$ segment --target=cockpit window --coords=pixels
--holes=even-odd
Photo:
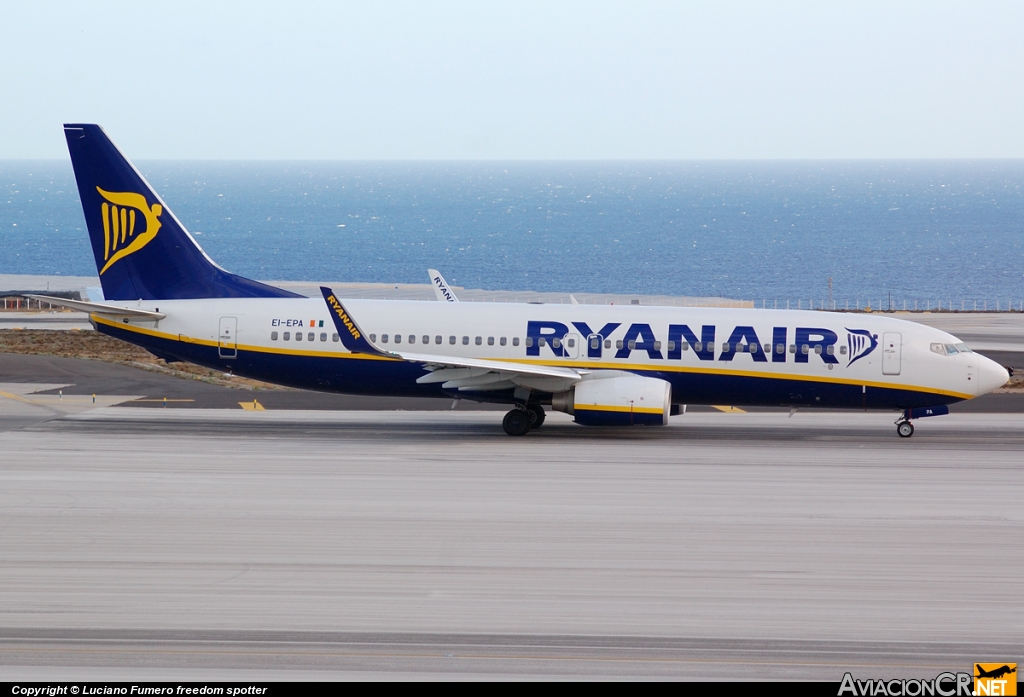
[[[929,345],[931,351],[941,355],[955,355],[961,352],[969,352],[965,344],[951,344],[933,343]]]

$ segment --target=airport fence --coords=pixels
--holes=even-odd
[[[876,305],[870,300],[861,299],[838,301],[834,300],[830,303],[824,299],[817,301],[812,299],[782,300],[773,300],[761,299],[760,308],[791,309],[803,309],[827,311],[852,312],[1012,312],[1020,313],[1024,311],[1024,300],[1012,300],[962,299],[958,302],[951,299],[941,300],[902,300],[883,298]]]

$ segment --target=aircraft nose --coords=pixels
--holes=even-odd
[[[1009,374],[1007,369],[990,359],[979,355],[979,376],[977,390],[978,388],[978,396],[992,392],[1009,382]]]

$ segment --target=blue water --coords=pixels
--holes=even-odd
[[[231,271],[260,279],[425,283],[427,266],[441,269],[452,284],[490,289],[720,296],[751,299],[824,299],[830,276],[836,301],[892,297],[914,301],[1020,300],[1024,293],[1024,161],[942,161],[837,162],[421,163],[141,162],[138,166],[212,258]],[[69,162],[0,162],[0,273],[82,275],[96,274]]]

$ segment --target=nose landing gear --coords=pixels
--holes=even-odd
[[[912,411],[908,409],[904,411],[895,423],[899,437],[904,438],[908,438],[912,436],[914,432],[914,427],[911,421]]]

